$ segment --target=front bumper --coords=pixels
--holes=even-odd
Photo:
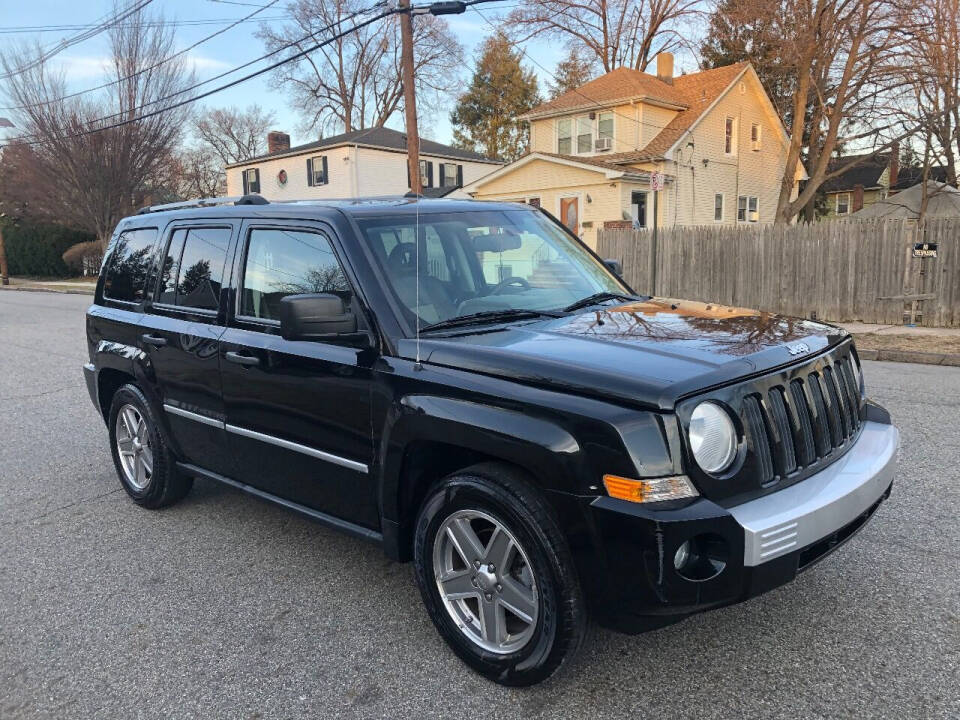
[[[594,567],[588,582],[595,590],[594,607],[601,622],[622,631],[635,632],[667,624],[692,613],[744,600],[783,584],[845,542],[863,526],[889,494],[896,469],[899,434],[895,426],[868,420],[854,446],[842,457],[814,475],[785,489],[728,509],[704,498],[646,506],[606,497],[595,498],[589,503],[587,524],[591,527]],[[711,557],[705,571],[687,577],[674,566],[675,552],[687,540]]]

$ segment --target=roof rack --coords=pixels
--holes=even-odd
[[[242,196],[231,196],[211,198],[202,198],[178,202],[143,207],[138,211],[138,215],[177,209],[201,208],[222,205],[262,205],[269,204],[268,200],[259,194],[247,194]]]

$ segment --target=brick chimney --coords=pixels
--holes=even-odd
[[[674,66],[674,57],[672,53],[668,52],[662,52],[657,54],[656,58],[657,70],[657,77],[662,81],[671,85],[673,84]]]
[[[861,184],[856,184],[853,189],[852,198],[852,203],[851,212],[857,212],[863,208],[864,200],[864,186]]]
[[[889,166],[889,187],[891,188],[897,183],[899,171],[899,156],[900,148],[899,141],[895,141],[890,147]]]
[[[270,131],[267,136],[268,153],[271,153],[285,151],[290,149],[290,135],[281,131]]]

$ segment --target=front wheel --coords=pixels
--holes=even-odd
[[[522,473],[508,466],[487,462],[452,475],[437,485],[425,499],[418,518],[414,552],[416,575],[427,610],[444,639],[465,662],[490,679],[505,685],[532,685],[555,673],[580,645],[586,627],[586,613],[577,575],[567,545],[548,504]]]

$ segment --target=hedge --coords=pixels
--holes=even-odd
[[[72,246],[78,243],[94,240],[95,236],[91,233],[52,224],[30,224],[21,222],[16,224],[3,223],[3,235],[9,271],[10,275],[56,277],[67,277],[77,274],[62,259],[63,253]]]

